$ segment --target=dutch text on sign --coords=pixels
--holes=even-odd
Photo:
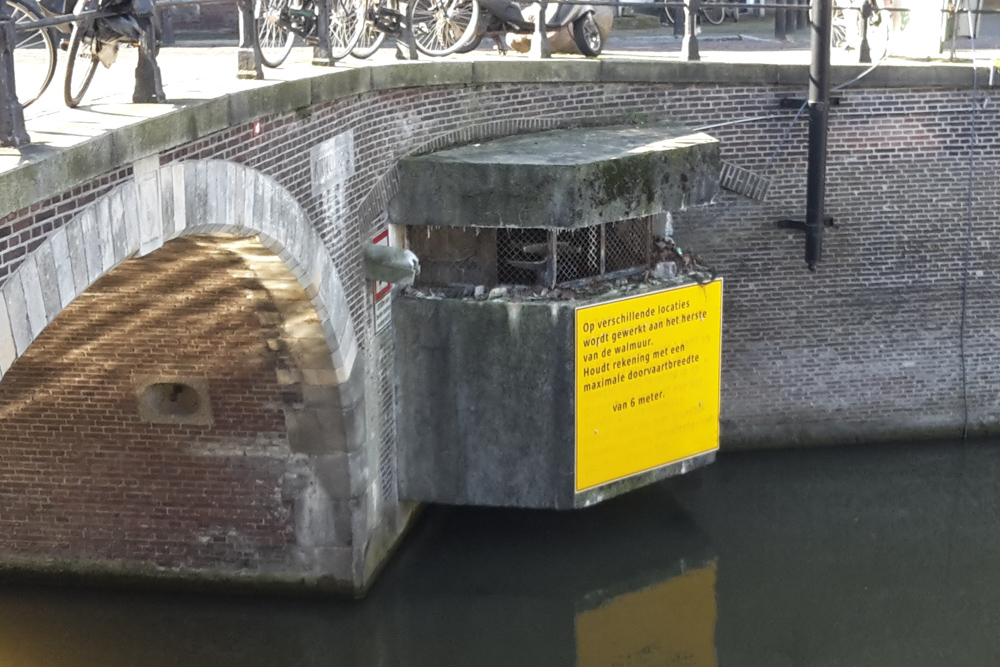
[[[576,309],[576,407],[577,433],[576,488],[578,492],[718,448],[722,279],[703,285],[690,285]]]

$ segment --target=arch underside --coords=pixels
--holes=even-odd
[[[356,589],[365,583],[365,530],[371,522],[363,516],[374,492],[363,463],[369,438],[365,431],[362,365],[343,287],[323,244],[296,199],[272,178],[237,164],[208,160],[142,169],[137,165],[135,179],[98,200],[53,234],[25,260],[0,288],[0,390],[23,396],[57,393],[59,373],[65,378],[116,367],[115,383],[107,375],[94,379],[96,395],[123,409],[117,425],[139,427],[180,448],[195,464],[150,466],[146,476],[130,476],[148,483],[126,491],[123,487],[104,499],[113,498],[141,525],[169,510],[176,516],[218,517],[218,512],[186,501],[151,505],[156,489],[197,485],[208,469],[221,473],[202,492],[229,508],[231,520],[239,522],[241,514],[261,511],[250,523],[271,526],[268,537],[257,539],[217,521],[165,539],[146,537],[163,548],[138,548],[140,529],[47,547],[41,536],[37,553],[93,564],[129,561],[161,571],[302,579],[303,576]],[[170,395],[184,395],[196,403],[200,391],[210,409],[199,425],[173,415],[174,423],[153,425],[136,412],[169,404]],[[75,444],[92,449],[81,459],[80,479],[100,479],[90,474],[94,453],[143,438],[99,438]],[[222,352],[234,346],[256,371],[232,367],[206,371],[229,357]],[[227,488],[267,489],[262,498],[225,501]],[[93,342],[119,339],[117,352],[105,349],[103,358],[86,358]],[[253,326],[225,325],[225,314],[253,312]],[[150,387],[164,385],[168,403],[150,401]],[[6,402],[0,420],[13,419],[13,405],[28,409],[30,402]],[[191,276],[192,267],[213,265],[221,275]],[[40,444],[60,431],[55,424],[42,425]],[[161,342],[140,345],[144,334],[155,331]],[[238,285],[256,281],[261,288],[242,294]],[[7,560],[31,556],[30,549],[7,553]],[[172,302],[181,309],[172,317],[159,311]],[[37,369],[53,363],[63,369],[34,374]],[[253,395],[253,402],[236,405],[230,399]],[[29,446],[10,437],[0,447]],[[258,344],[239,342],[251,330]],[[146,519],[136,518],[136,507],[146,507]],[[64,426],[78,438],[86,429]],[[50,452],[58,448],[56,441],[40,446]],[[94,311],[103,298],[107,314]],[[267,296],[259,309],[254,294]],[[209,309],[189,312],[195,303]],[[94,497],[94,488],[76,488]]]

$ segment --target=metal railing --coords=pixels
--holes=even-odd
[[[696,18],[702,9],[719,8],[726,10],[772,10],[774,14],[774,37],[785,41],[791,32],[808,28],[811,5],[807,0],[777,0],[753,5],[742,2],[703,2],[699,0],[668,0],[645,5],[619,0],[566,0],[565,4],[583,4],[621,8],[658,8],[670,13],[674,21],[674,34],[682,37],[681,58],[690,61],[700,60]],[[83,21],[96,21],[123,13],[122,6],[82,11],[14,24],[7,0],[0,0],[0,145],[18,147],[30,142],[24,124],[23,109],[17,99],[13,63],[17,32],[73,24]],[[263,79],[263,58],[255,33],[254,0],[237,0],[240,29],[237,68],[237,77]],[[163,101],[155,48],[144,48],[140,45],[141,66],[136,69],[134,101]],[[874,0],[864,0],[860,6],[835,7],[840,12],[861,12],[861,35],[860,62],[871,62],[867,30],[870,12],[909,12],[911,9],[892,7],[876,8]],[[326,30],[319,30],[314,41],[313,65],[333,65]],[[155,3],[155,12],[169,12],[172,8],[192,5],[221,4],[232,0],[161,0]],[[1000,10],[960,8],[953,3],[941,11],[949,15],[951,25],[957,27],[956,16],[966,14],[998,14]],[[411,36],[405,28],[398,39],[399,56],[409,59],[417,57]],[[539,48],[532,47],[532,55],[543,58],[549,56],[544,26],[538,25],[535,34],[541,36]],[[318,22],[327,25],[328,8],[326,0],[314,0]]]

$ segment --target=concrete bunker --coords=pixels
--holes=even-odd
[[[405,499],[431,502],[547,508],[581,507],[713,461],[718,442],[719,344],[722,286],[667,239],[667,212],[709,203],[718,191],[720,167],[718,141],[668,125],[559,130],[454,148],[401,161],[399,192],[390,205],[391,221],[405,229],[406,245],[420,257],[421,272],[415,284],[392,303],[398,356],[400,495]],[[692,417],[684,412],[675,433],[656,427],[656,419],[677,421],[679,393],[660,386],[683,367],[703,369],[688,393],[697,400]],[[668,328],[688,330],[698,344],[663,337]]]

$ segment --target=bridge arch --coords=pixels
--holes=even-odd
[[[32,251],[0,287],[0,381],[59,314],[99,280],[130,259],[152,255],[172,240],[224,234],[228,237],[257,238],[294,276],[316,314],[307,325],[288,335],[312,337],[307,360],[294,364],[295,377],[287,380],[301,385],[304,398],[286,418],[290,451],[288,472],[300,480],[290,485],[295,517],[296,567],[286,571],[295,579],[304,571],[354,589],[364,583],[364,526],[351,521],[359,496],[367,487],[366,470],[350,461],[363,460],[367,442],[362,365],[358,360],[358,344],[343,286],[324,244],[293,194],[271,177],[242,165],[219,160],[185,161],[161,167],[156,159],[136,165],[135,178],[96,200]],[[307,442],[313,434],[329,433],[322,443]],[[325,351],[329,358],[316,360]]]
[[[181,161],[165,167],[137,164],[135,179],[100,198],[39,245],[7,279],[0,290],[5,308],[0,308],[0,379],[48,324],[96,280],[130,257],[148,255],[172,239],[188,235],[221,232],[247,237],[256,236],[286,264],[309,295],[319,314],[339,380],[348,380],[358,353],[358,344],[341,281],[323,243],[300,204],[289,191],[270,176],[238,164],[220,160]]]

